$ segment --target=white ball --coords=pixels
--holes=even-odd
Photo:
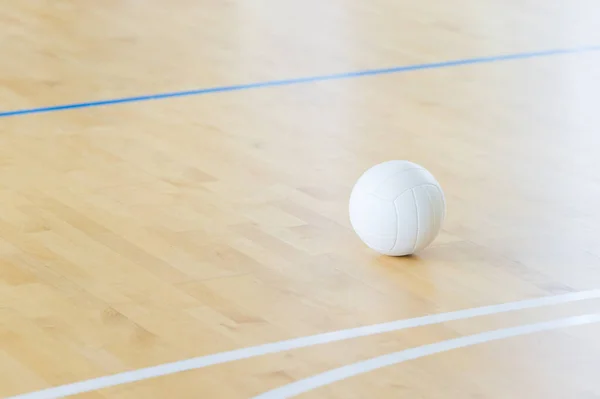
[[[367,246],[381,254],[393,256],[410,255],[428,246],[438,235],[446,213],[445,197],[439,184],[431,173],[424,168],[409,161],[395,160],[379,164],[367,170],[357,181],[351,193],[349,204],[349,213],[351,225],[359,237]]]

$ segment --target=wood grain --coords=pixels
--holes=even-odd
[[[433,313],[600,287],[600,147],[598,102],[600,53],[590,52],[501,62],[11,117],[0,120],[0,393],[3,397],[157,364],[295,337]],[[213,2],[199,1],[41,1],[19,2],[0,0],[0,102],[8,110],[428,62],[598,44],[600,5],[590,0],[556,1],[427,0],[422,2],[375,0]],[[598,327],[594,325],[475,347],[395,366],[312,392],[302,398],[538,398],[598,398]],[[245,398],[328,369],[408,347],[497,328],[598,310],[597,300],[585,303],[404,331],[258,358],[85,394],[81,398]],[[407,159],[426,166],[442,184],[448,200],[448,216],[442,233],[430,248],[411,258],[381,258],[363,246],[348,226],[347,201],[352,186],[364,169],[388,159]]]

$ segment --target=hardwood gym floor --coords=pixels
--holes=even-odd
[[[597,109],[600,98],[600,3],[590,0],[457,0],[219,1],[0,1],[0,396],[15,399],[51,399],[73,394],[78,398],[249,398],[298,381],[303,398],[471,398],[600,398],[600,326],[590,323],[528,334],[421,357],[309,389],[308,377],[385,354],[487,331],[595,314],[600,305],[600,235],[600,114]],[[427,167],[442,184],[449,205],[444,230],[431,247],[411,258],[381,258],[363,246],[350,229],[346,206],[351,187],[364,169],[388,159],[407,159]],[[589,291],[585,299],[417,327],[292,349],[186,371],[180,369],[148,379],[137,369],[294,338],[462,309]],[[422,66],[388,73],[282,82],[275,81],[413,65]],[[135,381],[103,380],[113,384],[94,386],[90,379],[134,370]],[[214,90],[147,101],[130,97],[203,89]],[[270,398],[292,397],[274,391]]]

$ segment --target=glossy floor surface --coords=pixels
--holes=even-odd
[[[0,1],[0,397],[42,399],[64,397],[66,389],[16,396],[82,381],[76,398],[249,398],[297,382],[303,398],[469,398],[600,398],[600,324],[588,323],[522,335],[424,356],[311,388],[305,379],[330,370],[390,353],[478,333],[600,312],[600,295],[591,293],[587,299],[428,325],[343,340],[95,388],[87,379],[298,337],[457,310],[600,289],[600,39],[600,2],[589,0],[457,0],[213,1]],[[352,185],[366,168],[389,159],[407,159],[429,168],[444,188],[448,204],[444,230],[430,248],[410,258],[381,258],[362,245],[348,225],[347,202]],[[422,66],[386,73],[223,90],[151,100],[68,106],[77,103],[413,65]],[[62,104],[66,109],[37,111]]]

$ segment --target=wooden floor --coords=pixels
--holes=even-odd
[[[298,337],[438,313],[600,288],[600,51],[585,51],[388,74],[0,117],[0,396],[6,398],[113,374]],[[600,4],[595,0],[477,0],[189,1],[1,1],[0,6],[0,112],[176,91],[519,53],[600,45]],[[385,367],[306,392],[301,398],[412,398],[600,399],[600,325],[586,324],[470,346]],[[342,366],[390,353],[472,334],[600,312],[600,295],[591,299],[406,329],[271,354],[89,391],[76,398],[248,398]],[[444,188],[449,208],[443,232],[429,248],[411,258],[381,258],[364,246],[349,228],[347,202],[352,185],[366,168],[388,159],[407,159],[429,168]],[[59,398],[64,394],[41,393],[31,399]]]

